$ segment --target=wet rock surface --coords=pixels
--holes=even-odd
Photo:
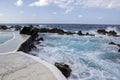
[[[108,43],[111,45],[115,45],[119,47],[118,52],[120,52],[120,44],[112,42]]]
[[[55,65],[62,73],[67,79],[71,74],[72,71],[70,67],[69,66],[69,65],[62,63],[57,63],[56,61]]]
[[[107,31],[104,29],[100,29],[98,30],[97,31],[98,34],[106,35],[110,36],[119,37],[120,35],[117,35],[117,32],[113,31],[115,30]]]

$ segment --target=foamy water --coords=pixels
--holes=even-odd
[[[38,45],[35,45],[39,48],[30,52],[33,54],[37,54],[38,57],[41,58],[41,59],[53,64],[56,62],[62,62],[68,64],[72,70],[72,73],[68,80],[120,80],[120,75],[119,77],[120,71],[120,54],[118,51],[119,48],[118,47],[113,45],[109,45],[109,41],[110,42],[120,43],[120,38],[118,37],[100,36],[102,35],[92,36],[80,36],[76,35],[70,36],[66,35],[50,34],[40,34],[40,37],[42,37],[46,40],[45,41]]]

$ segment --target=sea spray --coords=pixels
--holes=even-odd
[[[106,36],[102,37],[96,36],[97,37],[86,36],[82,36],[82,37],[75,35],[71,36],[54,34],[38,34],[46,40],[37,46],[39,50],[38,51],[34,50],[30,52],[33,53],[37,54],[37,56],[46,61],[53,64],[56,62],[63,62],[69,64],[72,70],[72,74],[69,78],[69,80],[118,80],[120,79],[119,75],[120,73],[120,69],[119,67],[120,65],[119,60],[120,62],[120,57],[118,52],[116,51],[117,49],[117,47],[109,45],[108,43],[111,41],[115,42],[120,43],[120,38],[118,37],[110,37]]]

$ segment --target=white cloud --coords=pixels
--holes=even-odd
[[[62,8],[66,10],[65,13],[67,13],[71,12],[74,8],[78,7],[79,8],[108,8],[106,9],[112,8],[116,8],[120,9],[120,0],[39,0],[37,1],[36,1],[30,4],[29,6],[43,6],[54,5],[60,8]]]
[[[84,16],[80,14],[79,16],[78,14],[78,18],[82,18]]]
[[[32,3],[28,6],[45,6],[50,5],[48,4],[52,1],[50,0],[39,0],[37,1]]]
[[[53,12],[54,15],[58,14],[56,13],[58,12]]]
[[[104,18],[102,17],[97,17],[98,20],[102,20]]]
[[[17,6],[22,6],[23,5],[23,1],[21,0],[16,0],[18,1],[14,4]]]
[[[24,11],[20,11],[20,14],[24,14]]]
[[[3,15],[3,13],[0,13],[0,17],[4,16]]]

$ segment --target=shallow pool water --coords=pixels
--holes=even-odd
[[[9,32],[1,32],[0,35],[0,44],[1,44],[13,38],[13,33]]]

